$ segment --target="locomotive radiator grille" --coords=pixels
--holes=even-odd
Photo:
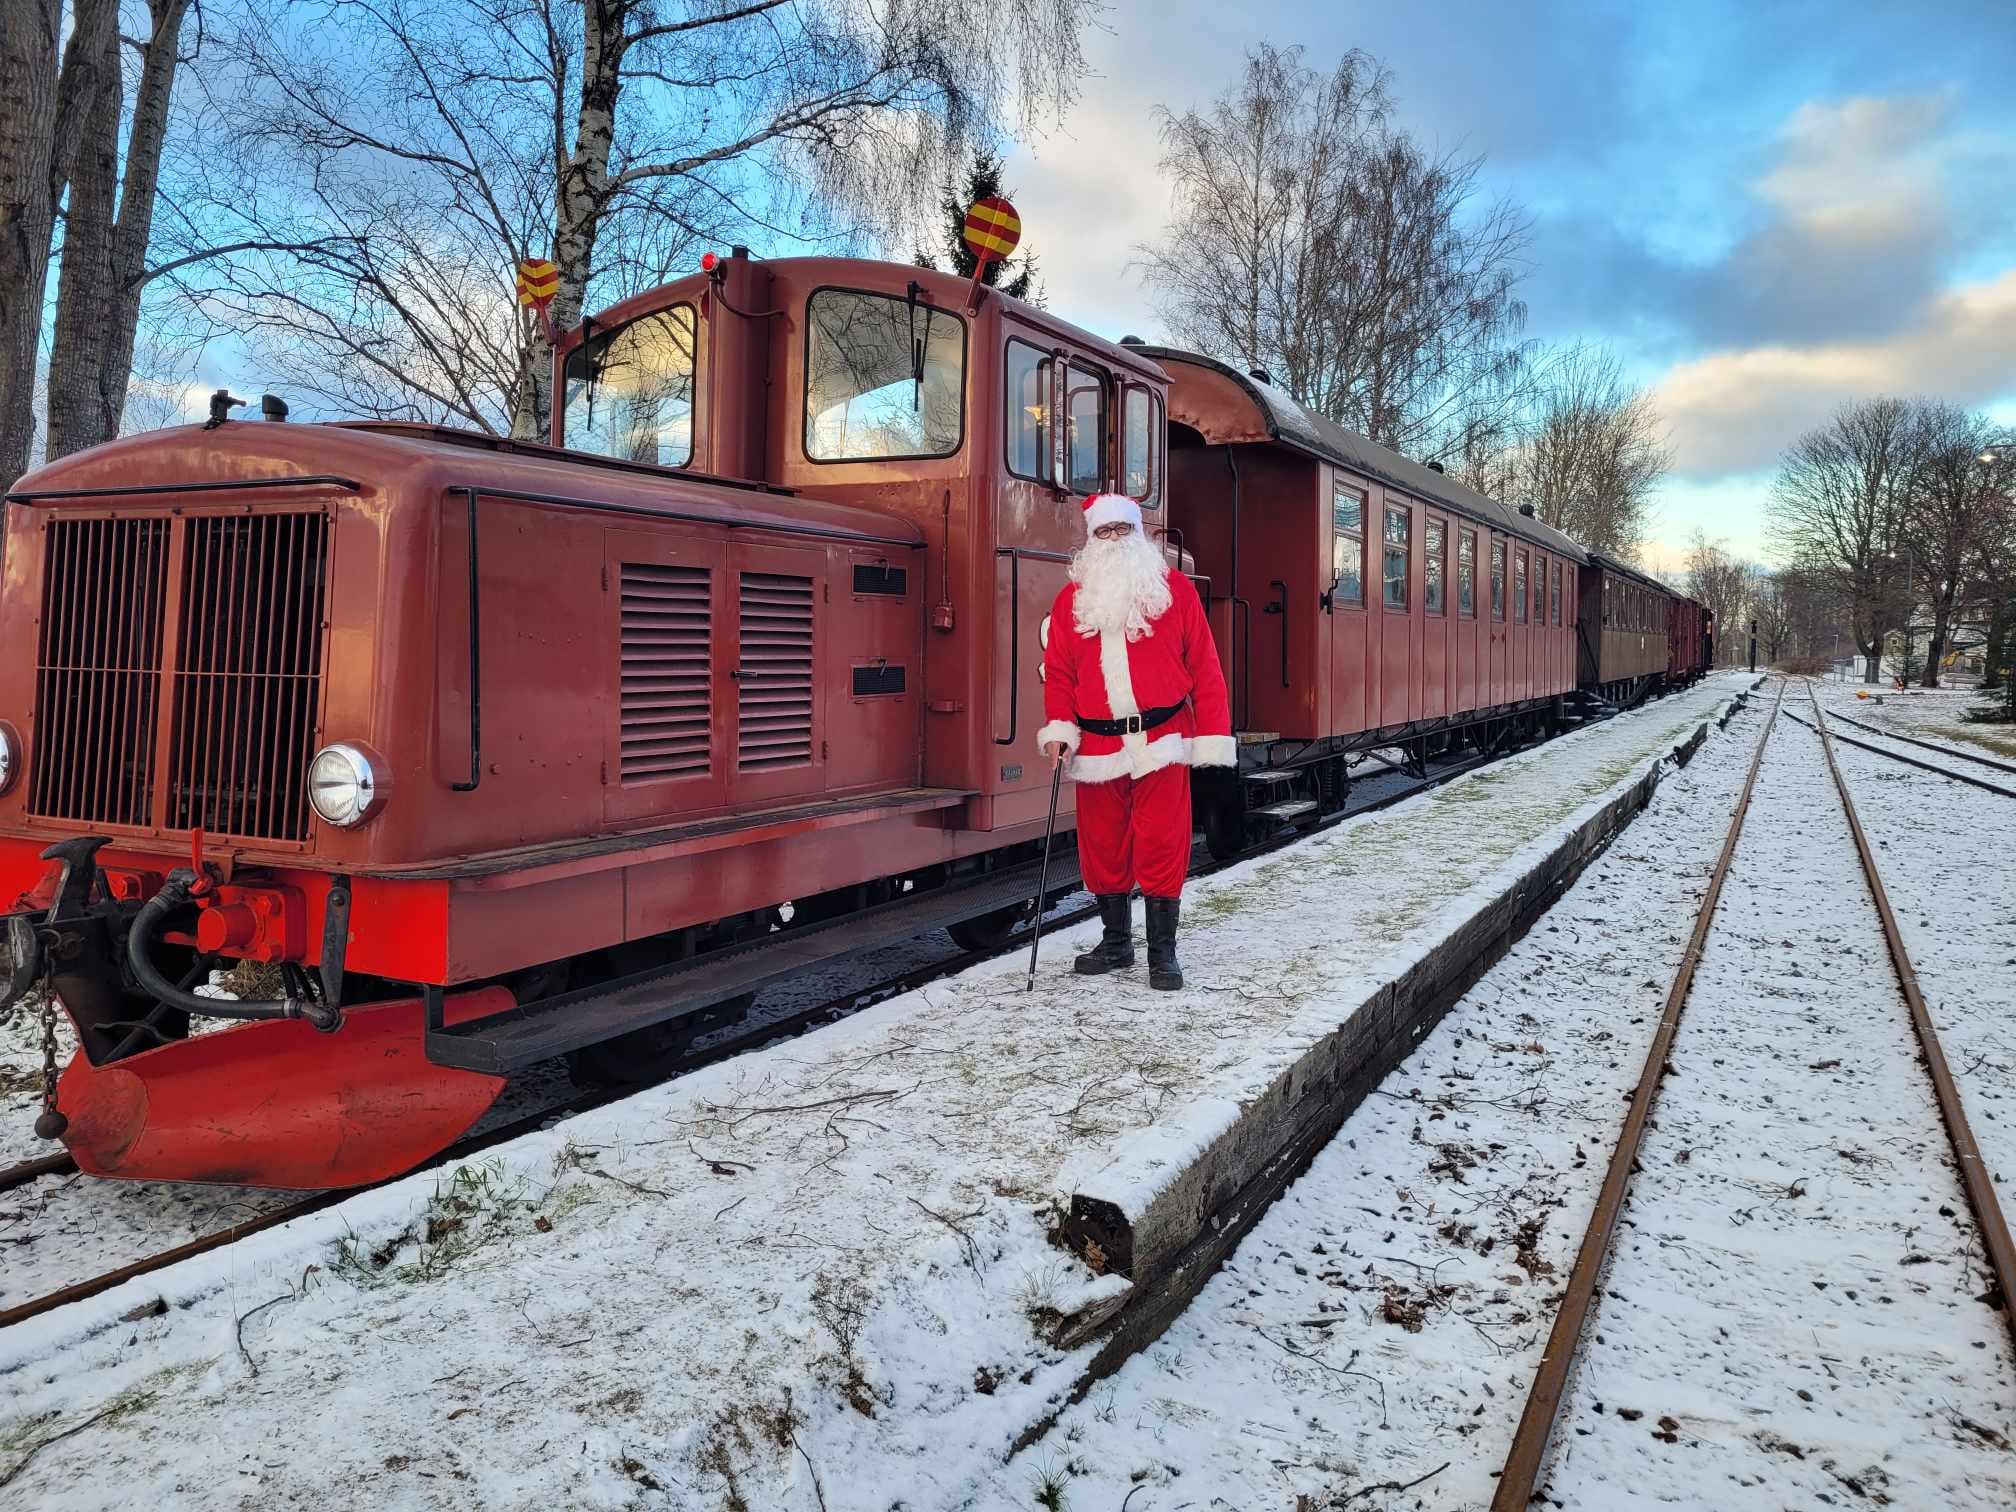
[[[707,569],[667,565],[624,563],[621,568],[620,682],[620,780],[626,784],[705,774],[711,769],[713,701],[711,613],[712,573]]]
[[[168,827],[293,842],[309,838],[305,782],[319,715],[328,521],[321,513],[193,517],[186,522],[167,815]]]
[[[148,825],[155,772],[157,718],[170,524],[164,519],[56,519],[46,528],[45,587],[37,666],[35,763],[28,812],[39,817],[131,826]]]
[[[806,576],[745,572],[740,575],[738,770],[750,773],[812,763],[814,581]]]

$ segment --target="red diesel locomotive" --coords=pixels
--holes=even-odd
[[[621,304],[562,338],[551,446],[420,425],[229,420],[126,438],[41,468],[7,495],[0,662],[0,899],[11,963],[0,1004],[49,988],[80,1040],[42,1123],[92,1175],[309,1187],[362,1183],[408,1168],[456,1138],[524,1065],[566,1054],[584,1078],[653,1075],[766,984],[874,942],[947,926],[967,944],[1002,939],[1027,919],[1049,783],[1033,748],[1044,615],[1079,537],[1078,496],[1109,488],[1137,496],[1206,600],[1233,686],[1242,766],[1198,790],[1199,820],[1217,851],[1342,807],[1352,751],[1397,746],[1415,763],[1452,741],[1503,742],[1560,718],[1578,683],[1576,643],[1590,557],[1553,530],[1308,414],[1272,385],[1192,354],[1101,340],[1017,301],[914,267],[830,258],[756,262],[740,251],[709,270]],[[230,1003],[194,991],[219,964],[274,967],[278,997]],[[1053,863],[1052,893],[1076,883],[1068,862]],[[192,1036],[192,1017],[244,1021]]]

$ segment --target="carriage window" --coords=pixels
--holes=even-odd
[[[562,438],[565,446],[581,451],[675,468],[691,462],[696,324],[693,308],[683,304],[638,318],[593,337],[569,354],[566,363]]]
[[[1005,403],[1006,466],[1012,475],[1046,483],[1050,451],[1049,408],[1051,364],[1048,355],[1025,343],[1011,339],[1006,346]]]
[[[1425,526],[1425,561],[1424,610],[1430,614],[1441,615],[1445,613],[1444,592],[1446,526],[1444,521],[1430,519]]]
[[[1544,553],[1536,552],[1534,556],[1532,587],[1532,619],[1535,624],[1546,624],[1546,587],[1548,575],[1547,560]]]
[[[1464,617],[1475,617],[1474,579],[1475,575],[1475,531],[1461,530],[1459,534],[1458,561],[1458,589],[1459,611]]]
[[[1145,388],[1130,385],[1125,391],[1123,408],[1122,473],[1121,491],[1145,503],[1152,502],[1151,461],[1154,443],[1151,396]]]
[[[1503,542],[1494,539],[1491,544],[1491,608],[1492,618],[1502,622],[1505,617],[1505,546]]]
[[[804,428],[805,455],[813,461],[938,457],[956,454],[963,438],[964,322],[954,314],[902,298],[829,289],[816,292],[808,302],[807,371]]]
[[[1333,478],[1333,603],[1363,605],[1364,494]]]
[[[1407,602],[1411,515],[1407,509],[1388,506],[1384,513],[1384,603],[1388,608],[1406,609]]]
[[[1514,617],[1516,623],[1527,623],[1528,553],[1523,550],[1516,552],[1514,595]]]
[[[1106,456],[1107,419],[1105,375],[1073,364],[1067,368],[1065,413],[1068,445],[1067,489],[1080,493],[1095,493],[1105,489],[1107,481]]]

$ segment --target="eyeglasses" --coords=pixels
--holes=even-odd
[[[1097,527],[1092,533],[1099,539],[1114,540],[1122,538],[1133,531],[1134,527],[1130,524],[1122,522],[1108,522]]]

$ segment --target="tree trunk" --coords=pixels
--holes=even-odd
[[[109,84],[92,115],[73,173],[64,252],[59,280],[56,338],[52,355],[49,400],[49,456],[54,457],[112,439],[118,433],[130,379],[142,289],[182,27],[189,0],[149,0],[153,31],[145,51],[127,146],[123,189],[118,186],[117,132],[121,104],[115,42]],[[118,208],[116,224],[111,217],[116,188]],[[88,240],[79,245],[80,217]]]
[[[1949,635],[1949,610],[1942,604],[1935,608],[1934,619],[1920,683],[1923,688],[1937,688],[1939,684],[1939,669]]]
[[[61,6],[58,0],[9,0],[0,6],[0,77],[9,81],[7,103],[0,111],[0,483],[12,483],[28,466],[33,434],[33,390],[54,210],[50,181],[58,89],[57,52]]]
[[[101,385],[112,292],[114,224],[119,168],[117,135],[124,102],[118,69],[118,37],[107,34],[99,63],[103,81],[86,116],[70,173],[58,283],[54,336],[47,385],[46,456],[52,460],[108,438],[116,424],[116,410],[109,427],[104,413],[108,398]]]
[[[626,7],[617,0],[589,0],[583,7],[582,81],[574,145],[556,184],[554,261],[558,274],[558,290],[549,312],[554,331],[568,330],[581,319],[597,235],[610,192],[609,167],[620,81]],[[524,392],[514,412],[513,436],[542,441],[548,439],[553,403],[551,371],[553,351],[543,331],[534,327],[527,342]]]

